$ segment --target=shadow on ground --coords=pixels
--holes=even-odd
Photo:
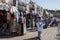
[[[0,34],[0,39],[3,38],[1,39],[6,38],[11,38],[20,36],[21,35],[13,34]]]
[[[34,29],[27,29],[27,31],[32,32],[36,32],[38,30]]]
[[[35,37],[34,38],[24,39],[25,40],[37,40],[39,38]]]

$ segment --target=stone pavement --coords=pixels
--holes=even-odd
[[[57,31],[57,27],[51,27],[43,30],[42,38],[40,39],[45,40],[57,40],[56,37]],[[22,36],[20,36],[9,38],[0,38],[0,40],[38,40],[36,39],[37,35],[37,32],[36,31],[34,32],[27,32],[26,35]]]

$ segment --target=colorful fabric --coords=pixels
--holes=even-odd
[[[23,24],[24,23],[24,19],[23,17],[21,23]]]
[[[18,9],[21,11],[23,11],[23,6],[19,5],[21,6],[18,6]]]

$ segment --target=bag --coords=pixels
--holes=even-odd
[[[9,13],[7,13],[7,20],[10,21],[11,19],[11,14]]]
[[[17,19],[15,15],[14,17],[14,21],[18,20]]]

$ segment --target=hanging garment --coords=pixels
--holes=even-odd
[[[7,13],[7,20],[10,21],[11,19],[11,14],[9,13]]]
[[[23,11],[23,6],[19,5],[18,8],[19,11]]]

